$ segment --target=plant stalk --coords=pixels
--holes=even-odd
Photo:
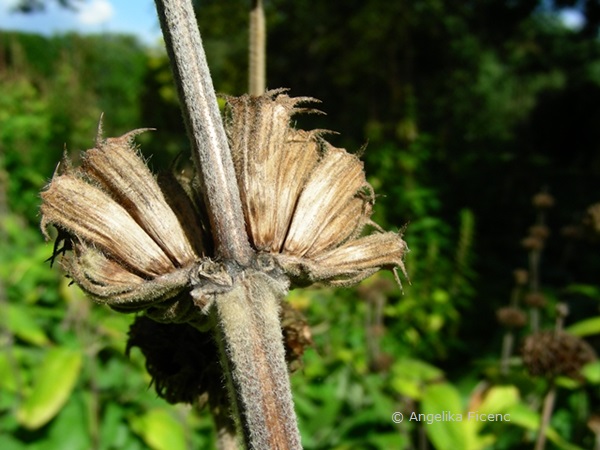
[[[294,408],[279,317],[279,304],[286,290],[282,283],[258,271],[246,271],[239,283],[216,302],[216,307],[220,326],[217,338],[226,367],[227,383],[232,394],[231,402],[238,420],[237,425],[245,448],[260,450],[274,449],[281,450],[293,450],[302,448]]]
[[[230,151],[200,35],[192,6],[191,0],[155,0],[159,19],[182,107],[185,124],[192,147],[193,159],[200,176],[215,245],[217,256],[227,260],[235,260],[242,265],[248,265],[252,256],[252,251],[246,234],[240,198]]]
[[[266,86],[266,29],[263,0],[252,0],[249,21],[249,94],[254,95],[261,95],[265,92]]]
[[[546,441],[546,434],[552,414],[556,397],[557,390],[556,385],[554,379],[550,381],[549,389],[544,399],[543,406],[541,421],[539,429],[535,446],[534,450],[544,450]]]
[[[190,0],[155,0],[163,34],[180,98],[187,130],[192,144],[194,160],[200,175],[216,250],[216,258],[224,262],[233,281],[231,289],[215,295],[214,310],[219,320],[214,333],[221,352],[222,369],[227,381],[232,412],[240,436],[245,447],[258,450],[279,449],[301,450],[300,438],[295,415],[279,317],[279,303],[287,291],[287,282],[250,268],[254,255],[247,237],[234,167],[194,14]],[[229,436],[225,436],[229,442],[222,441],[223,446],[230,445]]]

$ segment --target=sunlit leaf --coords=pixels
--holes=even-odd
[[[600,361],[595,361],[586,365],[580,370],[581,374],[587,380],[592,383],[596,384],[600,383]]]
[[[187,450],[185,435],[185,431],[183,425],[172,417],[165,409],[154,409],[141,416],[133,417],[130,421],[131,425],[134,430],[152,450]]]
[[[600,316],[599,316],[588,319],[584,319],[566,328],[566,331],[576,336],[583,337],[598,334],[600,333]]]
[[[46,345],[50,342],[44,331],[36,322],[30,312],[30,310],[25,304],[9,304],[7,308],[7,325],[9,330],[15,335],[21,339],[32,344],[40,346]]]
[[[79,375],[82,363],[82,353],[72,350],[58,347],[52,349],[47,353],[43,362],[37,371],[36,379],[31,393],[17,412],[17,418],[24,427],[31,429],[36,429],[42,426],[52,419],[61,409],[71,394]]]
[[[458,391],[448,383],[431,385],[424,392],[421,402],[421,411],[429,421],[423,421],[427,435],[437,450],[469,449],[469,439],[466,422],[462,421],[462,407],[461,400]],[[461,415],[461,421],[452,420],[447,414],[457,414]]]

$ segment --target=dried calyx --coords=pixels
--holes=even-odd
[[[84,152],[82,167],[74,168],[65,157],[42,195],[42,230],[53,224],[59,231],[54,257],[63,252],[62,264],[76,283],[95,300],[123,312],[144,311],[153,319],[166,322],[201,322],[215,297],[229,289],[238,270],[234,261],[214,262],[208,226],[202,217],[203,206],[197,199],[203,195],[189,195],[196,185],[165,174],[157,182],[132,144],[133,138],[144,130],[136,130],[117,138],[103,139],[99,130],[95,148]],[[360,281],[382,268],[405,271],[402,260],[408,248],[398,233],[384,232],[369,219],[375,196],[364,175],[363,166],[357,157],[327,143],[318,131],[297,130],[290,126],[291,115],[303,110],[297,105],[310,99],[289,97],[281,91],[273,91],[259,97],[247,96],[228,99],[227,129],[249,238],[256,253],[254,268],[295,286],[312,284],[347,285]],[[371,227],[372,233],[363,236],[366,227]]]

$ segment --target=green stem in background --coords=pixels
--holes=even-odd
[[[541,422],[534,450],[542,450],[545,448],[546,434],[552,415],[557,392],[556,384],[554,377],[550,381],[550,385],[547,393],[544,399]],[[559,333],[563,330],[565,317],[568,315],[568,309],[567,305],[563,303],[559,303],[556,308],[557,316],[555,326],[555,332]]]
[[[228,143],[196,21],[191,0],[155,0],[158,14],[166,46],[177,87],[187,131],[192,146],[194,162],[200,175],[217,255],[223,259],[234,260],[243,265],[248,265],[252,256],[252,252],[247,238],[239,193]]]
[[[502,375],[507,375],[509,371],[510,358],[512,354],[514,346],[515,338],[515,332],[511,329],[507,329],[504,334],[503,338],[501,356],[500,367],[500,371]],[[519,302],[521,293],[521,287],[517,284],[512,290],[510,303],[511,307],[517,308],[519,306]]]
[[[261,95],[265,92],[266,86],[266,29],[263,0],[252,0],[249,21],[249,94],[254,95]]]

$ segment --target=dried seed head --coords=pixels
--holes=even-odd
[[[533,308],[543,308],[546,306],[547,302],[545,295],[539,292],[531,292],[526,294],[524,300],[525,304]]]
[[[561,235],[568,239],[572,239],[575,240],[580,239],[583,237],[584,231],[581,225],[566,225],[568,226],[564,226],[561,230]]]
[[[532,203],[534,207],[541,210],[546,209],[553,207],[555,202],[553,196],[546,192],[541,192],[534,195],[532,199]]]
[[[95,147],[84,153],[82,166],[75,170],[66,159],[42,194],[42,230],[53,224],[60,232],[54,254],[65,253],[62,263],[75,282],[97,301],[124,312],[144,311],[155,320],[169,322],[197,321],[209,310],[216,295],[232,288],[232,280],[215,279],[215,275],[229,276],[227,269],[214,272],[210,252],[213,246],[201,216],[204,208],[191,186],[183,186],[172,176],[161,176],[157,181],[132,145],[133,138],[143,130],[136,130],[117,138],[102,139],[99,132]],[[290,126],[292,115],[304,110],[297,105],[313,99],[288,97],[280,90],[256,97],[229,98],[226,125],[249,238],[258,255],[255,264],[264,254],[298,286],[320,282],[331,285],[353,285],[384,267],[393,270],[398,282],[397,269],[404,271],[403,259],[408,249],[400,233],[383,232],[370,218],[375,196],[372,188],[366,180],[362,162],[355,156],[332,146],[322,139],[323,132],[297,130]]]
[[[582,221],[586,231],[593,238],[598,239],[600,236],[600,203],[596,203],[588,207],[586,211],[585,215]]]
[[[54,257],[59,253],[65,253],[62,264],[74,281],[96,301],[107,304],[119,311],[130,312],[144,310],[159,320],[182,321],[191,313],[192,299],[182,293],[189,284],[190,270],[204,255],[204,233],[193,212],[195,208],[183,189],[171,189],[167,197],[132,144],[133,137],[145,130],[136,130],[117,138],[103,139],[99,136],[96,142],[96,147],[84,153],[82,167],[75,170],[67,160],[63,161],[41,196],[42,229],[45,234],[49,224],[60,230]],[[177,205],[177,214],[170,206]],[[57,248],[63,242],[63,248]]]
[[[547,226],[543,225],[534,225],[529,228],[529,235],[536,238],[543,240],[547,239],[550,235],[550,230]]]
[[[519,286],[523,286],[527,284],[529,276],[528,270],[524,269],[514,269],[513,273],[515,280],[515,284]]]
[[[521,328],[525,326],[527,322],[527,317],[525,313],[520,309],[515,307],[504,307],[499,309],[498,309],[496,313],[499,323],[503,325],[508,328]]]
[[[290,126],[291,116],[305,109],[298,108],[299,104],[314,100],[309,98],[290,98],[279,89],[259,97],[247,96],[228,99],[228,115],[227,128],[249,236],[252,244],[257,251],[271,253],[296,284],[303,285],[321,282],[332,285],[344,285],[358,282],[383,267],[404,270],[403,260],[407,247],[400,234],[381,232],[376,225],[374,234],[359,237],[370,221],[374,197],[373,189],[365,179],[363,165],[357,157],[332,146],[322,139],[322,132],[296,130]]]
[[[522,352],[524,365],[532,376],[543,376],[549,378],[561,375],[581,380],[580,370],[586,364],[593,361],[597,358],[593,349],[586,341],[562,331],[542,331],[529,336],[525,340]]]
[[[529,236],[523,239],[522,239],[521,243],[522,247],[529,251],[533,251],[540,250],[544,248],[544,240],[538,237],[533,236]]]

